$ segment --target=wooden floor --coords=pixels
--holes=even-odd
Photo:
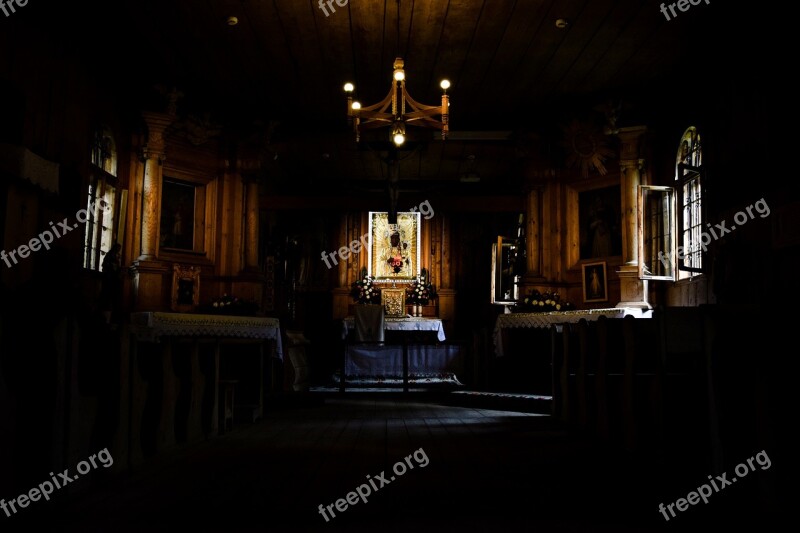
[[[731,506],[721,501],[691,509],[666,524],[657,507],[660,502],[669,503],[689,492],[706,477],[703,470],[669,478],[664,468],[565,433],[546,415],[443,405],[436,397],[417,395],[350,393],[345,395],[319,394],[307,405],[273,408],[263,421],[158,458],[136,472],[92,483],[92,489],[76,496],[55,494],[51,502],[39,502],[11,518],[0,517],[0,531],[34,528],[63,532],[252,531],[409,531],[420,532],[475,531],[606,532],[695,531],[730,520]],[[393,464],[421,448],[430,462],[423,468],[412,458],[415,467],[345,511],[326,522],[317,509],[332,504],[383,471],[389,480]]]

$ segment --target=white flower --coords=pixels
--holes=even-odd
[[[539,306],[543,306],[545,305],[543,301],[540,301],[539,304]]]
[[[561,309],[561,305],[560,304],[556,304],[556,306],[555,306],[557,311]]]
[[[218,302],[214,302],[213,305],[213,307],[219,307],[219,303]]]

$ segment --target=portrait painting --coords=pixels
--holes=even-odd
[[[160,247],[165,248],[190,251],[194,249],[195,194],[196,186],[192,184],[165,178],[163,182],[162,189],[160,230]]]
[[[585,303],[608,301],[607,281],[606,262],[598,262],[596,263],[586,263],[582,265],[583,277],[583,294]]]
[[[580,254],[580,259],[589,259],[618,256],[622,255],[621,206],[621,190],[619,186],[608,187],[580,192],[579,198]]]

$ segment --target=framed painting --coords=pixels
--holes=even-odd
[[[171,302],[171,310],[177,312],[191,312],[195,310],[199,303],[200,268],[194,266],[174,264],[173,269],[172,295]]]
[[[371,245],[368,249],[368,274],[379,280],[397,280],[412,281],[420,272],[421,246],[421,218],[419,212],[397,212],[397,224],[389,224],[388,212],[369,212],[369,232],[371,239]]]
[[[580,236],[580,259],[591,259],[618,256],[622,255],[621,202],[621,190],[619,185],[583,191],[578,194],[578,212]]]
[[[607,280],[607,269],[606,262],[597,262],[595,263],[586,263],[582,265],[583,279],[583,295],[585,303],[600,302],[608,301]]]
[[[184,251],[193,251],[195,247],[195,237],[194,233],[195,219],[196,185],[189,183],[165,178],[162,185],[160,232],[160,248]]]

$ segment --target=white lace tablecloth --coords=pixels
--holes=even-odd
[[[161,337],[169,336],[198,337],[226,337],[256,339],[271,339],[276,341],[276,356],[283,359],[279,320],[275,318],[174,313],[158,312],[138,312],[131,314],[131,324],[132,330],[139,340],[147,342],[158,342]]]
[[[552,324],[576,323],[583,319],[590,321],[597,320],[601,315],[610,318],[622,318],[629,315],[641,318],[649,315],[643,313],[641,309],[620,307],[616,308],[549,312],[543,313],[515,313],[499,315],[493,333],[493,338],[496,356],[503,356],[503,339],[502,330],[509,328],[549,328]]]
[[[352,346],[348,348],[345,368],[347,377],[370,377],[403,378],[403,346],[391,345],[382,346]],[[460,346],[454,345],[429,345],[423,346],[413,345],[408,347],[408,371],[410,377],[425,376],[444,376],[449,373],[458,376],[463,376],[464,370],[464,355]]]
[[[386,317],[384,329],[387,331],[436,331],[438,339],[441,343],[446,339],[441,319],[435,318],[410,317],[406,318],[392,318]],[[346,338],[350,330],[354,329],[354,317],[346,317],[343,321],[342,339]]]

